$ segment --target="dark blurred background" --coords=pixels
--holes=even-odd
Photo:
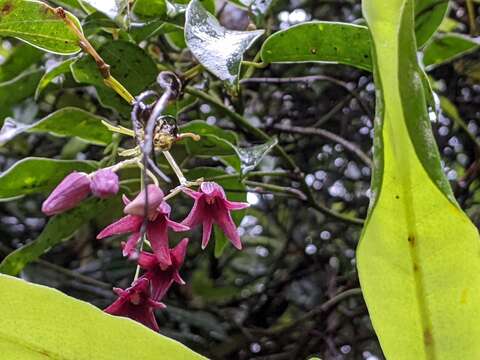
[[[249,178],[247,199],[252,205],[239,227],[245,247],[241,253],[228,246],[221,258],[215,258],[212,245],[204,251],[200,250],[199,232],[194,232],[182,275],[188,283],[182,287],[174,285],[165,300],[168,308],[157,313],[162,334],[178,339],[211,359],[305,359],[315,355],[323,359],[354,359],[377,360],[383,357],[360,291],[355,261],[355,251],[361,232],[361,226],[329,217],[298,200],[294,190],[301,185],[292,173],[282,177]],[[282,78],[311,75],[324,75],[320,79],[304,82],[274,84],[249,82],[242,84],[241,98],[230,100],[255,125],[274,135],[303,171],[318,203],[342,213],[361,218],[365,218],[368,204],[375,90],[371,74],[340,65],[300,64],[296,65],[274,65],[255,71],[254,77]],[[480,54],[474,53],[430,70],[429,75],[438,96],[447,98],[468,128],[468,134],[453,115],[432,113],[432,124],[443,160],[444,169],[460,204],[478,227],[480,220],[478,172],[480,168],[478,148],[472,137],[477,138],[480,124]],[[128,287],[135,270],[135,264],[122,258],[119,248],[120,238],[98,241],[95,236],[101,228],[119,216],[122,210],[119,203],[118,208],[84,226],[70,239],[55,247],[40,260],[29,265],[20,275],[25,279],[57,288],[70,295],[104,308],[115,299],[111,286]],[[263,24],[271,32],[314,19],[362,24],[360,0],[284,0],[275,2]],[[37,195],[0,203],[0,259],[11,251],[35,239],[47,222],[39,209],[44,196]],[[103,149],[73,140],[42,135],[27,135],[0,148],[0,170],[4,171],[17,161],[28,156],[86,159],[101,159]],[[64,106],[77,106],[121,122],[118,114],[102,108],[91,91],[74,83],[69,74],[36,103],[31,97],[14,108],[15,118],[32,121]],[[236,130],[228,119],[200,100],[180,116],[180,123],[201,118],[221,127]],[[470,33],[465,1],[452,1],[448,19],[441,29],[463,33]],[[218,2],[217,7],[221,21],[229,28],[245,29],[249,22],[247,14],[232,6]],[[181,195],[174,201],[174,219],[183,219],[192,203]],[[262,162],[260,171],[280,170],[283,164],[271,153]],[[183,164],[190,169],[200,166],[219,166],[217,159],[190,159]],[[165,54],[172,50],[161,36],[148,40]],[[6,54],[19,43],[9,38],[0,43],[0,54]],[[202,80],[218,87],[220,96],[228,98],[214,78],[205,73]],[[257,183],[268,183],[283,187],[280,192]],[[251,138],[240,133],[243,144],[255,144]],[[44,55],[42,62],[46,64],[59,57]],[[254,56],[259,44],[249,54]],[[345,141],[354,146],[346,149]]]

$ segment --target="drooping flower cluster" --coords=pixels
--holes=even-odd
[[[200,224],[203,226],[202,249],[207,246],[211,235],[213,224],[217,224],[236,249],[241,249],[242,245],[230,212],[236,210],[244,209],[249,204],[227,200],[223,187],[213,182],[202,182],[197,192],[184,186],[183,192],[195,200],[189,215],[180,223],[170,220],[171,206],[165,201],[163,191],[156,185],[150,184],[131,201],[123,195],[125,216],[108,226],[99,233],[97,238],[102,239],[113,235],[130,234],[126,242],[122,244],[124,256],[136,260],[143,273],[139,278],[134,280],[130,287],[124,290],[115,287],[114,291],[119,297],[104,311],[110,314],[127,317],[137,321],[158,332],[158,325],[155,319],[154,310],[166,307],[161,301],[174,283],[185,285],[179,271],[184,261],[189,240],[185,238],[174,247],[170,247],[168,233],[170,229],[176,232],[187,231]],[[95,196],[105,198],[118,192],[118,177],[113,171],[102,169],[90,175],[75,172],[69,175],[60,183],[43,204],[42,210],[48,215],[58,214],[74,207],[91,193]],[[145,235],[152,252],[141,250],[142,235]]]

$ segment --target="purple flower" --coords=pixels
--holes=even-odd
[[[159,308],[165,308],[165,305],[152,299],[151,295],[150,282],[147,278],[142,277],[135,281],[130,287],[125,290],[117,288],[114,288],[115,293],[118,295],[118,299],[104,310],[107,313],[119,316],[128,317],[141,323],[155,331],[159,331],[159,327],[156,321],[153,311]]]
[[[168,235],[169,228],[176,232],[189,230],[188,226],[177,223],[169,219],[171,208],[163,199],[163,193],[160,188],[154,185],[147,186],[148,196],[148,218],[146,231],[147,237],[151,244],[155,255],[163,268],[170,266],[172,262],[169,250]],[[123,249],[124,256],[130,256],[135,249],[137,243],[140,239],[141,232],[141,227],[144,221],[145,205],[145,193],[143,190],[131,203],[125,196],[124,200],[126,204],[124,211],[127,215],[116,222],[108,226],[97,235],[97,239],[101,239],[109,236],[127,233],[132,233]]]
[[[64,178],[43,203],[42,206],[42,212],[49,216],[62,213],[73,208],[90,194],[90,180],[87,174],[82,172],[72,172]]]
[[[175,282],[181,285],[185,284],[179,273],[179,269],[183,264],[185,257],[188,243],[188,239],[184,238],[175,248],[169,250],[172,263],[169,267],[164,268],[155,255],[147,252],[141,252],[138,259],[138,263],[142,269],[146,270],[144,277],[149,279],[151,281],[152,289],[152,298],[159,302],[163,298],[173,283]]]
[[[203,225],[202,250],[206,247],[210,239],[213,223],[217,224],[222,230],[233,245],[235,247],[240,250],[242,246],[237,230],[230,213],[231,211],[243,209],[249,206],[249,203],[238,202],[234,202],[227,200],[223,188],[215,182],[203,182],[200,186],[200,191],[194,191],[185,187],[184,192],[195,200],[195,202],[188,216],[183,220],[182,224],[189,226],[191,228],[199,224]]]
[[[117,174],[113,170],[106,168],[108,169],[101,169],[93,173],[91,179],[90,188],[94,196],[101,198],[107,198],[114,195],[118,193],[119,189],[119,179]]]

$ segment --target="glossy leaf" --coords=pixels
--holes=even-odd
[[[111,72],[116,79],[125,86],[130,93],[135,96],[144,90],[155,81],[157,74],[157,69],[155,64],[151,58],[147,55],[143,49],[131,43],[123,41],[111,41],[99,48],[98,52],[111,67]],[[85,56],[71,65],[72,74],[77,82],[82,83],[90,84],[96,87],[100,101],[105,106],[109,108],[115,109],[124,114],[129,116],[130,110],[130,106],[118,95],[104,84],[103,79],[93,59],[89,56]]]
[[[82,0],[83,4],[86,4],[104,14],[111,19],[117,21],[121,22],[123,21],[122,17],[125,10],[126,11],[128,4],[128,0]]]
[[[35,193],[45,193],[52,190],[66,175],[73,171],[92,172],[95,168],[94,163],[83,161],[72,161],[56,160],[44,158],[26,158],[19,161],[0,175],[0,200],[4,200],[24,195]]]
[[[221,26],[218,21],[213,15],[209,14],[201,4],[199,0],[192,0],[188,6],[186,13],[185,34],[185,39],[189,49],[201,64],[219,78],[226,82],[227,86],[234,90],[238,87],[238,78],[242,59],[245,52],[253,43],[259,37],[263,34],[263,30],[251,31],[237,31],[229,30]]]
[[[437,148],[432,134],[416,51],[413,16],[414,5],[412,0],[364,0],[363,11],[372,35],[375,58],[375,79],[377,86],[377,118],[375,126],[375,163],[370,210],[357,252],[358,271],[363,292],[373,324],[387,359],[480,359],[480,316],[478,309],[480,302],[480,244],[478,231],[456,203],[442,169]]]
[[[467,36],[451,33],[453,34],[442,34],[437,36],[429,43],[428,43],[423,52],[424,54],[423,61],[426,66],[431,67],[442,64],[455,59],[473,51],[479,48],[480,42],[477,40]]]
[[[140,42],[156,35],[163,34],[167,34],[171,32],[184,29],[181,26],[161,20],[154,20],[144,23],[133,23],[130,28],[130,34],[135,41],[135,42],[140,43]]]
[[[35,133],[51,133],[52,135],[64,137],[67,136],[75,136],[89,143],[100,145],[107,145],[111,142],[112,134],[102,123],[103,118],[94,115],[81,109],[68,107],[59,110],[36,122],[34,124],[28,125],[17,123],[11,120],[6,122],[0,132],[0,146],[17,135],[24,132]],[[4,129],[8,126],[8,131],[4,133]]]
[[[31,0],[0,0],[0,12],[1,16],[0,27],[0,36],[10,36],[15,37],[41,49],[47,51],[60,54],[72,54],[80,51],[77,38],[73,31],[68,28],[63,19],[56,15],[52,8],[43,2]],[[74,15],[66,12],[68,17],[81,28],[79,21]]]
[[[196,120],[188,123],[180,128],[180,132],[191,132],[200,135],[202,138],[198,141],[194,141],[190,139],[185,139],[184,142],[189,154],[197,156],[206,156],[210,157],[215,156],[234,155],[236,154],[235,147],[237,140],[236,134],[233,132],[224,130],[200,120]]]
[[[11,80],[1,83],[0,84],[0,120],[9,115],[10,115],[10,109],[12,106],[17,104],[34,94],[37,85],[43,73],[43,70],[31,70],[23,73]]]
[[[36,360],[41,359],[90,360],[95,359],[107,360],[130,359],[157,360],[162,357],[171,360],[196,360],[205,358],[176,341],[160,335],[129,319],[111,316],[89,304],[75,299],[53,289],[38,285],[34,285],[6,275],[0,275],[0,289],[8,291],[0,291],[0,301],[2,305],[2,326],[0,330],[0,345],[4,359]]]
[[[0,65],[0,82],[4,82],[12,79],[19,75],[20,73],[29,68],[34,64],[41,60],[44,53],[36,48],[27,44],[21,44],[13,49],[6,60]]]
[[[444,1],[432,0],[415,0],[415,30],[417,42],[417,46],[420,47],[424,45],[438,29],[442,22],[448,10],[448,0]]]
[[[261,56],[264,63],[310,62],[337,63],[350,65],[361,69],[371,71],[370,39],[366,27],[362,26],[342,23],[318,21],[314,21],[293,26],[285,30],[280,31],[270,36],[264,43],[261,50]]]
[[[159,18],[167,16],[167,4],[166,0],[137,0],[134,5],[133,9],[132,9],[134,13],[142,17],[147,18]]]
[[[41,93],[54,79],[61,75],[65,73],[69,73],[71,64],[77,59],[73,58],[59,63],[45,73],[40,80],[36,89],[35,94],[35,99],[37,99]]]
[[[120,202],[118,198],[106,200],[101,200],[97,198],[90,198],[81,203],[79,206],[67,212],[51,218],[38,237],[33,241],[17,249],[8,255],[0,264],[0,272],[9,275],[17,275],[31,262],[37,259],[42,255],[50,250],[54,246],[70,238],[83,225],[101,215],[106,211],[110,211],[115,204]]]

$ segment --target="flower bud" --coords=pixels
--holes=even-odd
[[[90,180],[87,174],[82,172],[72,172],[61,181],[59,185],[55,188],[46,200],[42,203],[42,212],[49,216],[59,214],[71,209],[88,196],[90,192]]]
[[[93,173],[91,180],[90,187],[93,195],[100,198],[107,198],[116,194],[119,190],[119,180],[118,176],[115,172],[110,169],[101,169]]]
[[[147,186],[148,196],[148,212],[147,216],[150,218],[154,217],[158,214],[157,209],[163,201],[163,191],[156,185],[151,184]],[[145,216],[145,204],[146,200],[145,195],[145,189],[139,193],[135,199],[125,206],[124,211],[125,214],[141,216]]]

